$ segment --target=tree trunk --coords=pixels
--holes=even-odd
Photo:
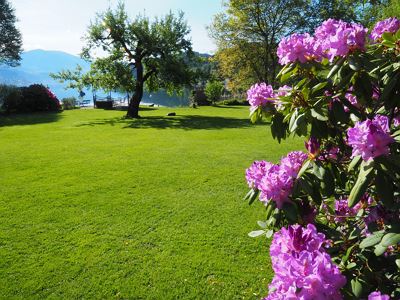
[[[135,91],[130,100],[126,117],[131,118],[139,118],[139,106],[143,96],[144,83],[143,70],[143,66],[140,60],[136,60],[135,65],[137,74],[136,81]]]

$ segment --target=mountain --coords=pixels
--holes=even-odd
[[[56,73],[65,70],[74,70],[78,64],[82,67],[84,72],[90,69],[90,64],[79,57],[60,51],[37,50],[33,50],[22,53],[20,66],[14,68],[0,65],[0,83],[21,86],[27,86],[31,84],[40,83],[49,87],[52,92],[56,94],[59,99],[78,96],[78,91],[69,89],[65,90],[65,85],[56,81],[49,76],[50,73]],[[152,103],[167,106],[177,106],[188,105],[188,92],[185,97],[169,96],[163,91],[150,94],[145,92],[143,99],[143,103]],[[86,94],[85,99],[91,99],[93,94],[89,91],[84,91]],[[203,54],[195,53],[200,56],[208,58],[209,54]],[[120,97],[116,93],[113,97]],[[101,95],[97,94],[102,98],[105,94]]]
[[[88,70],[90,68],[90,64],[78,57],[64,52],[58,51],[35,50],[24,52],[21,56],[20,66],[14,68],[6,66],[0,66],[0,83],[10,84],[20,86],[25,86],[36,83],[40,83],[48,87],[61,99],[67,97],[76,96],[78,92],[71,90],[65,90],[64,85],[59,83],[51,78],[48,74],[52,73],[56,73],[64,69],[73,69],[79,64],[84,70]]]

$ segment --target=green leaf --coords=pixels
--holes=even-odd
[[[259,191],[258,190],[254,190],[253,189],[254,193],[252,193],[249,199],[249,205],[251,205],[257,198],[259,194]]]
[[[373,160],[366,162],[364,161],[361,163],[360,170],[357,180],[354,186],[351,191],[348,199],[349,207],[354,207],[360,200],[366,191],[370,182],[371,182],[374,168],[374,161]]]
[[[288,221],[292,223],[297,223],[298,221],[298,216],[299,214],[298,209],[295,203],[291,202],[285,202],[282,208]]]
[[[396,40],[393,34],[389,32],[384,32],[382,35],[383,40],[388,41],[395,43],[396,43]]]
[[[386,248],[387,247],[393,245],[398,245],[396,244],[400,243],[400,233],[387,233],[382,239],[380,243],[380,245]]]
[[[395,262],[398,268],[400,269],[400,259],[396,259]]]
[[[388,247],[385,247],[380,244],[379,244],[375,246],[375,248],[374,252],[376,256],[379,256],[385,253],[387,248]]]
[[[364,239],[360,244],[360,248],[364,249],[365,248],[373,246],[377,244],[381,241],[384,234],[383,232],[377,232],[373,234]]]
[[[249,237],[254,237],[252,238],[257,237],[262,235],[266,232],[263,230],[255,230],[257,231],[253,231],[249,233],[248,234]]]
[[[278,142],[279,142],[286,137],[287,123],[284,123],[284,117],[282,114],[278,113],[277,113],[272,117],[271,122],[271,131],[273,138],[278,140]]]
[[[261,228],[265,229],[267,226],[266,222],[261,221],[257,221],[257,223]]]
[[[346,252],[346,253],[342,258],[341,263],[344,265],[347,261],[350,255],[352,250],[356,245],[352,245],[354,246],[349,247]]]
[[[359,161],[360,163],[361,157],[360,155],[357,156],[355,156],[352,160],[348,167],[348,172],[352,171],[357,164],[358,166]]]
[[[266,232],[266,236],[267,238],[271,238],[273,236],[274,232],[273,230],[269,230]]]
[[[360,70],[362,65],[361,62],[357,56],[349,56],[348,59],[349,65],[351,69],[355,71],[359,71]]]
[[[289,124],[289,130],[290,132],[294,132],[297,127],[296,121],[298,116],[298,111],[296,108],[295,111],[292,113]]]
[[[243,200],[247,200],[251,197],[254,192],[254,189],[253,189],[249,190],[249,191],[245,196],[243,199]]]
[[[351,286],[353,294],[359,299],[362,294],[363,287],[362,285],[358,278],[355,278],[351,280]]]
[[[344,56],[343,58],[339,59],[336,63],[332,68],[327,76],[327,78],[331,78],[332,77],[339,71],[343,64],[345,60]]]
[[[298,173],[297,178],[300,178],[308,168],[310,166],[311,162],[311,160],[309,159],[305,161],[302,166]]]
[[[351,269],[357,266],[358,265],[354,262],[350,263],[346,266],[346,269]]]
[[[325,114],[326,113],[324,116],[324,111],[321,109],[312,108],[311,111],[311,113],[312,117],[313,117],[321,121],[327,121],[328,119],[327,114],[326,116],[327,112],[326,110]]]
[[[382,170],[378,170],[377,175],[375,179],[375,184],[377,193],[380,199],[385,205],[385,206],[389,208],[393,207],[394,203],[394,189],[392,180],[389,179]]]
[[[312,88],[312,94],[313,94],[322,89],[329,83],[327,82],[323,82],[319,83]]]

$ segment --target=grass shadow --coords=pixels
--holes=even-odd
[[[199,129],[208,130],[215,130],[229,128],[239,128],[255,126],[251,124],[249,119],[229,118],[224,117],[212,116],[188,115],[190,116],[179,116],[169,117],[151,116],[138,119],[129,119],[121,118],[103,119],[85,123],[78,124],[77,127],[88,126],[108,125],[113,126],[119,124],[123,124],[123,128],[134,128],[138,129],[149,128],[162,129],[175,128],[187,130]]]
[[[14,126],[18,125],[20,126],[27,125],[31,125],[47,123],[56,122],[62,118],[62,114],[59,112],[42,112],[44,113],[10,114],[0,114],[0,127]]]

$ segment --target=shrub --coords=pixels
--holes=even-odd
[[[293,87],[285,86],[277,90],[264,83],[253,85],[248,92],[248,99],[251,105],[251,120],[254,122],[264,117],[270,119],[272,136],[279,141],[293,135],[306,137],[305,147],[308,153],[298,151],[289,153],[276,164],[264,161],[256,161],[246,171],[246,177],[250,190],[246,197],[251,203],[258,198],[266,206],[266,221],[258,221],[262,229],[248,234],[252,236],[266,235],[273,238],[270,250],[275,276],[271,284],[268,299],[379,299],[400,298],[400,108],[400,20],[392,18],[377,24],[372,33],[371,40],[367,43],[367,30],[360,25],[329,19],[317,28],[314,36],[307,34],[295,34],[282,40],[278,48],[279,62],[284,65],[277,78],[282,82],[294,82]]]
[[[12,85],[0,84],[0,107],[2,107],[5,100],[8,96],[12,94],[17,92],[20,89],[17,87]]]
[[[249,106],[249,105],[248,101],[242,99],[238,99],[232,98],[234,99],[228,99],[220,101],[216,104],[231,106],[237,106],[235,105],[242,106]]]
[[[62,101],[62,108],[65,110],[69,110],[77,108],[76,103],[76,98],[74,97],[70,97],[66,98],[63,98]]]
[[[8,112],[34,112],[43,111],[41,112],[50,111],[59,111],[61,107],[60,103],[56,96],[47,88],[40,84],[35,84],[28,87],[23,87],[15,90],[4,99],[3,108]]]
[[[211,81],[213,82],[207,82],[204,92],[207,97],[207,99],[213,103],[214,103],[220,99],[222,95],[224,89],[224,85],[220,82],[216,81]]]

